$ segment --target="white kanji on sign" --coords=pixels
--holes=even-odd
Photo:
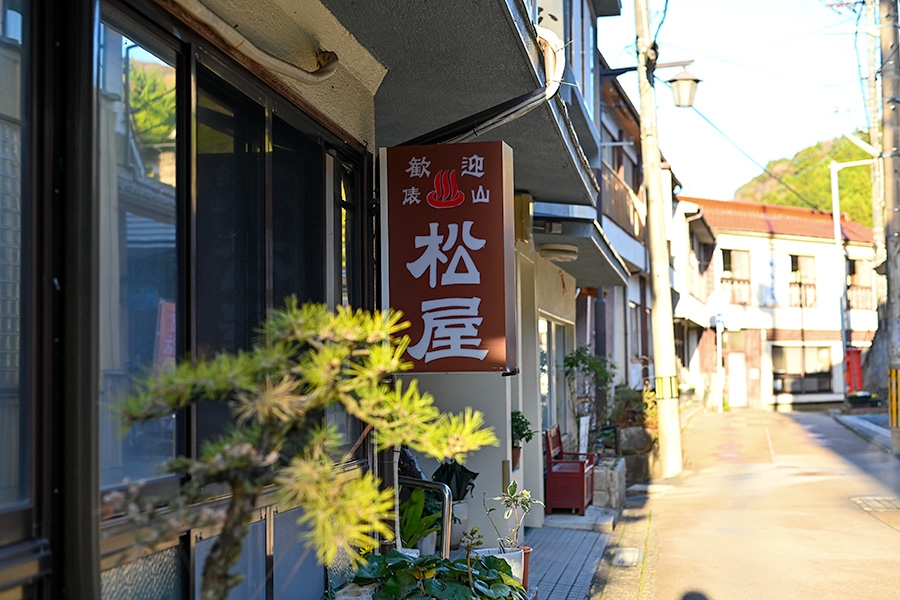
[[[446,238],[438,233],[439,224],[435,222],[429,223],[429,234],[415,237],[415,248],[424,248],[422,255],[416,260],[406,264],[408,271],[417,279],[427,271],[429,272],[429,286],[434,289],[437,284],[437,271],[438,263],[448,263],[448,258],[445,253],[456,247],[446,269],[441,276],[441,285],[480,284],[480,272],[475,265],[469,251],[477,251],[485,246],[485,240],[474,237],[471,232],[474,221],[463,221],[462,236],[459,235],[459,225],[455,223],[448,224],[448,234]],[[458,244],[459,237],[462,243]]]
[[[409,162],[409,166],[405,171],[412,177],[421,178],[430,176],[430,172],[428,169],[431,163],[424,156],[420,158],[412,157]]]
[[[484,175],[484,158],[474,153],[472,156],[464,157],[462,158],[461,171],[461,176],[466,175],[471,175],[479,178]]]
[[[422,337],[417,344],[408,348],[409,355],[418,360],[423,359],[427,363],[433,360],[452,357],[472,358],[482,360],[487,356],[488,350],[480,349],[481,340],[478,329],[484,319],[478,315],[481,298],[445,298],[422,301],[421,306],[423,315],[424,327]]]
[[[402,205],[414,204],[412,203],[418,204],[421,202],[420,195],[420,189],[414,186],[413,187],[402,190],[404,197]]]

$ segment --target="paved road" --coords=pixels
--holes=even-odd
[[[803,413],[781,414],[743,410],[720,414],[698,414],[685,430],[686,471],[664,495],[652,498],[650,504],[658,538],[655,548],[648,548],[646,597],[658,600],[711,600],[886,599],[900,596],[900,461],[870,445],[826,414]]]

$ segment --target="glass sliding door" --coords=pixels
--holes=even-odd
[[[29,232],[23,229],[23,212],[27,210],[28,196],[25,167],[30,145],[27,124],[24,78],[29,62],[27,39],[29,1],[10,2],[0,0],[0,96],[0,514],[28,506],[30,502],[30,468],[31,464],[29,430],[30,408],[21,384],[20,370],[26,366],[22,364],[22,312],[26,305],[23,298],[23,245],[29,241]],[[0,546],[5,542],[9,532],[0,531]]]
[[[125,432],[118,412],[133,377],[148,371],[159,372],[176,360],[178,269],[176,250],[176,83],[173,53],[147,44],[106,23],[101,26],[97,71],[100,75],[97,97],[100,267],[99,287],[100,317],[100,434],[101,488],[120,486],[126,480],[147,480],[159,475],[158,466],[175,455],[175,415],[139,425]]]

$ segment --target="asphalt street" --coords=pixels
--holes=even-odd
[[[703,412],[693,418],[684,432],[685,472],[678,478],[661,482],[640,509],[652,526],[646,536],[639,593],[630,597],[660,600],[716,600],[877,599],[900,598],[900,462],[823,413],[778,413],[737,410],[721,414]]]

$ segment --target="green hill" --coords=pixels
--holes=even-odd
[[[783,158],[771,161],[766,166],[767,171],[740,187],[735,193],[735,199],[770,204],[811,207],[831,211],[830,162],[843,162],[867,159],[869,155],[842,137],[803,149],[791,158]],[[872,221],[870,169],[866,166],[843,168],[839,174],[841,211],[848,214],[852,220],[871,227]],[[778,178],[791,189],[779,183]]]

